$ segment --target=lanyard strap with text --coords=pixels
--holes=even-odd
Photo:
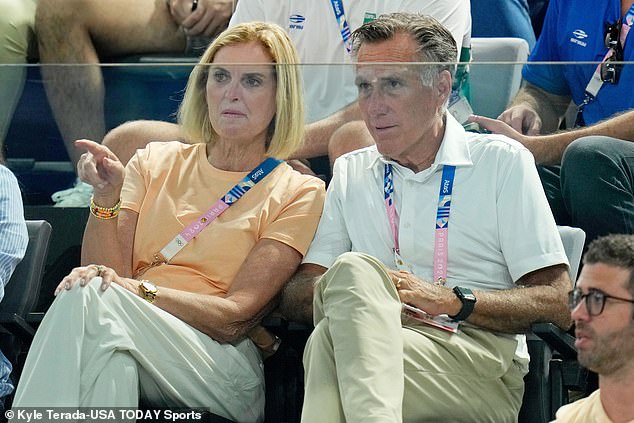
[[[267,158],[232,188],[207,211],[195,221],[186,227],[182,232],[177,235],[162,249],[160,253],[163,257],[163,262],[167,263],[204,229],[227,209],[236,202],[248,191],[280,164],[282,161],[271,158]]]
[[[444,285],[447,279],[448,238],[448,227],[450,215],[451,201],[455,171],[455,166],[449,166],[445,165],[443,169],[436,217],[434,251],[434,283]]]
[[[342,0],[331,0],[331,3],[335,17],[337,21],[346,51],[351,54],[352,48],[352,36],[350,28],[347,20],[345,15],[344,8]]]
[[[388,221],[390,226],[393,237],[393,251],[396,257],[400,257],[400,250],[398,238],[398,219],[394,202],[394,191],[392,165],[390,164],[385,164],[384,171],[384,199],[388,217]]]
[[[444,165],[443,167],[435,225],[434,260],[434,282],[438,284],[444,284],[447,278],[448,236],[448,228],[450,213],[453,184],[455,173],[455,166]],[[384,172],[384,198],[389,222],[393,238],[394,252],[397,266],[404,264],[400,258],[400,251],[398,235],[398,218],[394,202],[394,194],[393,173],[391,164],[386,164]]]

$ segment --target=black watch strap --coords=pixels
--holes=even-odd
[[[455,321],[462,321],[467,319],[473,311],[476,302],[476,298],[472,291],[468,288],[467,288],[457,286],[453,288],[453,291],[462,303],[462,307],[458,314],[449,317]]]

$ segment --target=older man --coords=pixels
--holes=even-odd
[[[347,154],[336,161],[324,211],[317,233],[300,271],[290,282],[283,298],[283,310],[290,319],[314,319],[315,328],[305,349],[306,387],[302,421],[362,421],[366,422],[435,421],[517,421],[528,360],[523,332],[535,321],[549,321],[565,328],[570,324],[565,297],[570,287],[565,254],[530,154],[522,145],[505,137],[470,134],[445,110],[451,89],[456,47],[450,33],[433,18],[402,13],[385,15],[354,32],[354,53],[357,61],[356,76],[361,114],[377,145]],[[414,65],[410,62],[432,62],[436,65]],[[401,319],[404,302],[409,314]]]
[[[631,403],[634,395],[634,235],[622,235],[608,236],[596,239],[590,246],[584,257],[584,266],[575,289],[569,295],[569,303],[576,328],[576,345],[580,364],[598,373],[600,389],[596,391],[587,398],[561,408],[557,413],[556,423],[609,422],[634,422],[634,408]]]

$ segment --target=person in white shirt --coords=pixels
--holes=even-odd
[[[24,216],[21,194],[17,179],[4,165],[4,159],[0,152],[0,301],[4,297],[5,287],[17,265],[23,258],[28,244],[29,238]],[[4,410],[4,398],[13,392],[14,387],[9,377],[13,366],[0,350],[0,410]]]
[[[521,404],[528,361],[524,334],[535,321],[553,322],[564,329],[571,324],[565,297],[571,286],[567,268],[567,259],[529,151],[517,142],[502,136],[467,133],[445,109],[452,85],[456,45],[450,33],[433,18],[403,13],[385,15],[355,31],[353,38],[359,108],[376,145],[343,155],[337,159],[317,233],[300,268],[283,292],[281,310],[289,320],[312,321],[315,326],[304,352],[305,398],[302,414],[303,422],[516,421]],[[403,302],[436,317],[436,323],[455,332],[428,325],[410,316],[402,317]],[[432,62],[436,65],[403,64],[411,62]]]

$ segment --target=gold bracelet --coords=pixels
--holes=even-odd
[[[109,208],[98,206],[94,201],[94,196],[92,196],[90,204],[90,211],[92,215],[98,219],[105,220],[113,219],[118,216],[120,210],[121,204],[121,199],[119,199],[115,206]]]

